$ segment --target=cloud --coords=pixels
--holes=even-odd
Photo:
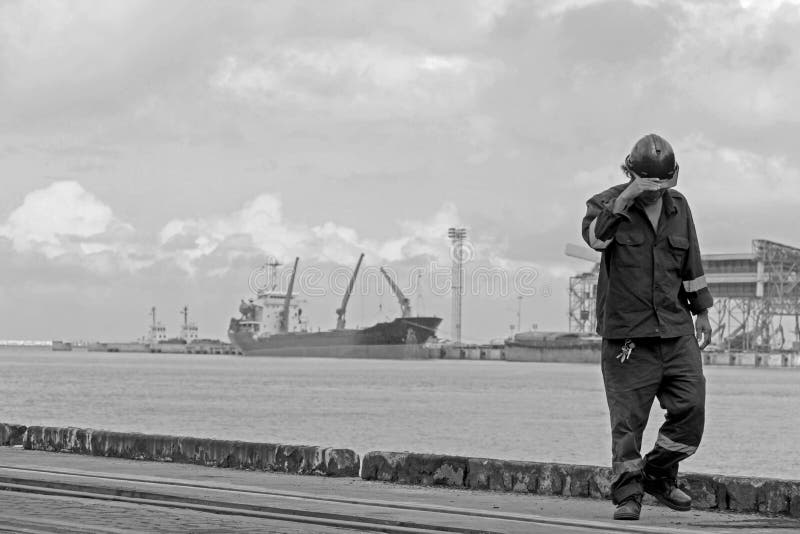
[[[278,257],[290,256],[296,245],[308,239],[309,229],[294,228],[283,220],[281,199],[273,195],[262,194],[249,201],[240,209],[230,214],[190,219],[175,219],[168,222],[159,233],[159,244],[161,254],[171,257],[181,268],[191,273],[195,272],[196,260],[214,254],[223,244],[227,244],[225,254],[230,260],[237,256],[237,249],[230,246],[232,237],[240,236],[236,242],[247,244],[245,248],[253,247]]]
[[[7,238],[15,251],[22,254],[40,254],[56,264],[82,266],[96,272],[109,274],[115,271],[140,271],[156,264],[169,264],[191,275],[224,275],[230,267],[242,261],[261,261],[268,255],[285,261],[298,255],[306,262],[350,266],[361,252],[366,253],[369,262],[402,264],[410,262],[431,261],[441,266],[451,264],[447,228],[465,225],[454,203],[446,202],[429,217],[397,221],[393,236],[366,237],[353,228],[331,220],[313,224],[303,224],[285,219],[281,198],[272,194],[260,194],[231,213],[171,220],[162,226],[155,241],[149,242],[130,225],[115,217],[111,208],[75,181],[61,181],[29,193],[0,228],[0,236]],[[479,261],[503,266],[511,260],[505,260],[507,243],[487,233],[470,235],[468,246],[480,255]]]
[[[450,202],[445,202],[437,212],[430,217],[422,221],[406,220],[399,223],[401,229],[402,237],[389,239],[380,246],[379,254],[388,261],[400,261],[410,258],[423,256],[432,258],[441,264],[448,260],[449,253],[443,242],[447,229],[451,227],[461,227],[464,223],[458,212],[457,206]]]
[[[51,258],[66,252],[69,240],[89,240],[110,231],[116,226],[125,226],[114,218],[111,208],[100,201],[75,181],[55,182],[49,187],[31,192],[25,198],[22,204],[10,214],[5,225],[0,226],[0,234],[10,239],[17,251],[38,250]]]
[[[675,42],[663,60],[664,81],[675,92],[674,97],[685,109],[701,108],[738,127],[757,126],[768,126],[776,122],[800,120],[800,98],[793,89],[800,81],[800,59],[794,52],[800,44],[797,29],[800,19],[798,2],[778,2],[706,3],[682,2],[681,32],[675,35]],[[719,21],[724,20],[726,24],[709,24],[711,20]]]
[[[0,236],[7,238],[16,252],[24,254],[40,254],[50,260],[63,265],[76,263],[98,272],[109,273],[119,270],[135,270],[151,262],[150,258],[142,254],[140,248],[134,243],[135,229],[129,224],[115,217],[111,208],[75,181],[58,181],[44,188],[32,191],[26,195],[21,205],[12,211],[4,224],[0,226]]]
[[[571,64],[578,62],[592,66],[592,71],[601,71],[607,68],[609,63],[621,65],[629,69],[648,69],[640,63],[649,63],[663,55],[677,29],[669,11],[664,6],[640,5],[623,1],[612,1],[588,5],[565,12],[559,22],[560,30],[559,49],[561,55]]]
[[[286,46],[256,57],[229,56],[224,59],[211,79],[211,84],[222,93],[248,102],[275,107],[287,106],[305,111],[355,115],[370,118],[406,116],[424,113],[449,113],[463,108],[474,102],[481,90],[492,83],[499,70],[496,63],[459,54],[438,54],[406,45],[390,45],[358,39],[354,40],[309,40]]]
[[[676,153],[681,163],[681,175],[679,185],[695,198],[699,198],[710,209],[715,211],[748,210],[761,206],[776,209],[784,209],[790,206],[796,206],[800,193],[800,170],[782,156],[758,153],[716,143],[702,136],[692,136],[676,142]]]
[[[363,237],[354,229],[330,220],[312,225],[297,224],[284,218],[281,199],[271,194],[262,194],[245,204],[242,208],[231,213],[204,218],[172,220],[163,227],[159,235],[160,254],[170,257],[186,271],[194,273],[203,259],[223,253],[230,261],[254,250],[282,259],[299,256],[305,261],[350,265],[362,251],[373,261],[398,262],[421,256],[433,258],[443,261],[448,257],[446,235],[447,227],[461,223],[454,204],[446,203],[431,217],[421,220],[405,220],[398,223],[400,236],[381,239]]]

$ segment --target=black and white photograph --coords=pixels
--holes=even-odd
[[[0,0],[0,534],[233,533],[542,534],[546,533],[769,534],[800,530],[800,0]]]

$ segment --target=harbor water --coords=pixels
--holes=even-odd
[[[598,365],[485,361],[415,361],[260,358],[214,355],[96,353],[0,348],[0,422],[83,427],[241,440],[348,447],[362,453],[371,450],[415,451],[522,460],[610,465],[610,433],[600,371]],[[707,379],[707,416],[705,437],[697,454],[682,465],[685,471],[800,479],[800,419],[797,408],[800,401],[800,369],[708,366],[705,371]],[[644,439],[645,450],[653,443],[663,415],[656,401]]]

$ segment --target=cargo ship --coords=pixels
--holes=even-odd
[[[370,327],[358,329],[347,328],[345,318],[347,306],[364,255],[362,253],[343,296],[341,305],[336,311],[336,328],[332,330],[312,332],[299,304],[294,300],[293,289],[299,258],[296,259],[286,292],[278,289],[277,284],[272,287],[258,292],[255,299],[240,302],[240,318],[231,318],[228,332],[230,341],[246,356],[326,357],[343,358],[408,359],[422,359],[430,357],[423,345],[434,337],[442,318],[431,316],[412,316],[410,302],[382,267],[381,271],[398,300],[401,310],[401,315],[388,322],[380,322]],[[272,279],[277,280],[274,271],[278,264],[274,262],[267,264],[273,274]]]

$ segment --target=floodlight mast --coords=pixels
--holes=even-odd
[[[463,271],[463,264],[464,256],[463,243],[467,236],[467,232],[465,228],[458,228],[452,227],[448,229],[448,236],[451,240],[452,246],[452,255],[453,261],[451,279],[452,303],[451,313],[452,327],[452,337],[458,347],[462,342],[462,299],[464,290],[463,285],[464,278]]]

